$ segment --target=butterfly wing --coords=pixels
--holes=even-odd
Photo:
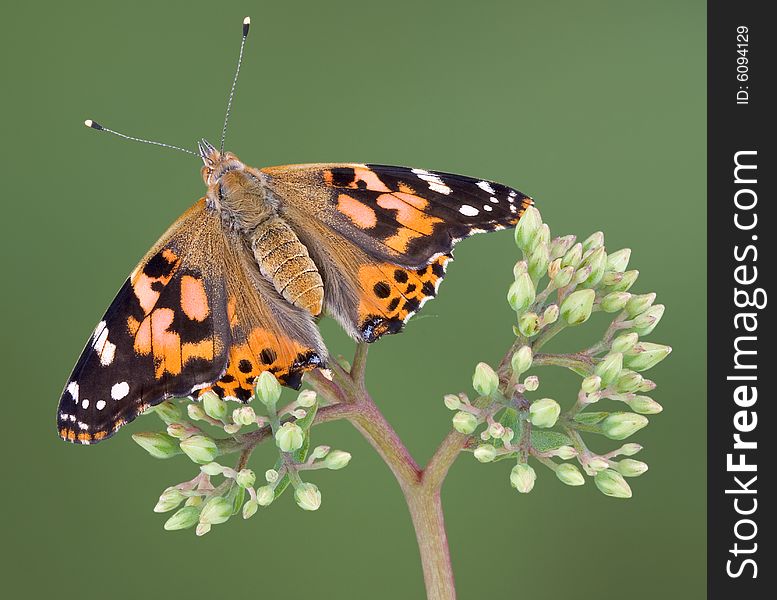
[[[310,164],[266,168],[261,170],[267,186],[277,198],[282,211],[323,271],[325,290],[325,308],[356,339],[372,342],[384,334],[399,332],[406,321],[429,299],[435,296],[456,242],[473,234],[501,229],[514,225],[533,200],[521,192],[497,183],[458,175],[401,167],[361,164]],[[343,245],[342,237],[352,243]]]
[[[257,361],[265,349],[273,353],[274,360],[260,365],[261,370],[276,369],[282,381],[289,377],[294,384],[302,371],[313,366],[298,363],[297,355],[320,356],[322,345],[311,319],[302,311],[295,315],[302,323],[282,332],[273,307],[280,301],[273,289],[247,289],[254,283],[240,258],[246,251],[241,242],[224,230],[219,220],[205,209],[204,201],[200,201],[182,216],[162,237],[128,278],[95,330],[78,361],[61,397],[58,412],[58,428],[61,437],[69,441],[87,444],[102,440],[146,410],[167,398],[194,394],[226,376],[234,362],[239,370],[242,360]],[[262,335],[255,330],[258,323],[263,323]]]

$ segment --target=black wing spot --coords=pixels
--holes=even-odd
[[[239,400],[243,402],[247,402],[251,399],[252,395],[251,391],[247,389],[242,387],[238,387],[235,391],[235,395]]]
[[[346,167],[330,169],[332,185],[336,187],[349,187],[355,182],[355,173],[354,168]]]
[[[380,298],[388,298],[391,293],[391,288],[388,283],[381,281],[374,285],[373,290],[376,296]]]
[[[268,365],[274,363],[277,358],[276,352],[270,348],[264,348],[260,353],[259,357],[263,364]]]
[[[241,359],[238,365],[238,369],[243,373],[250,373],[253,369],[253,367],[251,361],[246,359]]]
[[[160,251],[150,259],[143,268],[143,273],[151,278],[160,278],[169,276],[175,266],[175,262],[170,262]]]
[[[406,271],[400,269],[396,269],[394,273],[394,277],[395,281],[399,283],[403,283],[407,282],[408,278],[408,275]]]
[[[433,274],[439,278],[444,276],[445,274],[445,270],[442,264],[438,263],[433,263],[432,268]]]
[[[412,293],[417,289],[417,285],[415,284],[409,284],[406,289],[405,293],[408,294]]]
[[[434,285],[430,282],[428,281],[423,284],[422,291],[424,295],[429,296],[434,296],[436,295],[436,291]]]
[[[416,312],[420,306],[420,301],[415,298],[410,298],[404,303],[403,309],[408,312]]]
[[[399,297],[396,297],[392,299],[388,305],[388,308],[389,312],[393,312],[397,307],[399,305],[400,299]]]

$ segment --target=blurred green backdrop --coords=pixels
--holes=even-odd
[[[669,310],[652,339],[673,345],[675,354],[651,373],[666,411],[636,436],[651,471],[632,483],[636,495],[629,502],[605,498],[591,485],[569,489],[542,469],[534,493],[521,498],[508,484],[508,464],[480,466],[467,454],[455,464],[444,489],[444,503],[460,597],[573,598],[703,598],[705,587],[705,2],[405,1],[194,2],[25,2],[6,8],[0,27],[5,215],[2,220],[2,375],[5,382],[1,578],[8,597],[214,597],[224,595],[300,598],[421,598],[423,586],[414,535],[400,492],[386,467],[347,423],[317,427],[317,440],[350,450],[355,458],[345,471],[315,475],[325,500],[318,514],[302,513],[288,496],[246,523],[236,519],[199,540],[191,532],[167,534],[151,509],[163,487],[192,476],[195,468],[184,459],[153,461],[131,441],[130,432],[158,426],[156,417],[142,418],[109,442],[89,449],[59,442],[54,425],[56,400],[86,338],[128,271],[162,231],[202,193],[198,161],[187,155],[119,141],[83,128],[86,116],[128,133],[190,146],[202,135],[217,140],[244,14],[254,17],[227,147],[254,166],[302,162],[354,160],[432,168],[495,179],[533,195],[554,234],[606,232],[608,248],[632,247],[632,264],[642,271],[637,291],[656,291]],[[440,296],[403,335],[384,340],[371,350],[368,382],[375,397],[419,461],[425,461],[451,425],[441,395],[467,389],[476,361],[497,361],[510,342],[511,312],[504,299],[517,253],[509,231],[461,243]],[[330,321],[322,327],[333,351],[350,353],[350,343]],[[548,371],[543,384],[550,393],[570,393],[569,381]],[[266,448],[255,455],[251,465],[261,473],[271,458]]]

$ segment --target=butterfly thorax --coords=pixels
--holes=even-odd
[[[206,205],[208,209],[218,214],[225,228],[243,237],[257,264],[261,273],[287,301],[306,310],[315,316],[322,312],[324,291],[322,278],[306,247],[299,239],[294,231],[279,214],[277,201],[264,185],[263,176],[259,171],[247,166],[231,153],[220,154],[214,150],[204,159],[203,178],[208,186]]]

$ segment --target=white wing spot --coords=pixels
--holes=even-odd
[[[446,185],[440,176],[431,173],[422,169],[412,169],[412,172],[428,184],[431,190],[447,195],[452,194],[452,189]]]
[[[105,322],[102,320],[95,330],[93,346],[99,357],[100,361],[103,366],[107,366],[112,363],[115,355],[116,346],[107,340],[109,332]]]
[[[81,430],[88,430],[89,428],[88,424],[80,421],[79,420],[78,425]]]
[[[79,384],[75,381],[73,381],[68,384],[67,389],[76,404],[78,402],[79,394]]]
[[[480,181],[475,185],[481,189],[492,195],[496,193],[494,189],[491,184],[487,181]]]
[[[466,216],[475,216],[479,214],[479,210],[474,207],[465,204],[460,207],[459,210],[460,213]]]
[[[490,212],[493,210],[492,206],[488,205],[484,205],[483,208],[485,211]]]
[[[511,213],[513,213],[513,214],[517,212],[515,205],[511,204],[509,208]]]
[[[85,399],[82,400],[81,405],[83,409],[87,409],[89,406],[89,400],[85,398]]]
[[[129,392],[129,387],[128,382],[124,381],[119,383],[114,384],[111,389],[111,397],[115,400],[120,400],[127,396]]]
[[[98,410],[103,410],[106,404],[105,401],[101,400],[99,400],[95,405],[95,406],[97,409]]]
[[[499,201],[496,197],[492,196],[490,198],[490,202],[495,203],[493,204],[498,204],[499,202]]]

